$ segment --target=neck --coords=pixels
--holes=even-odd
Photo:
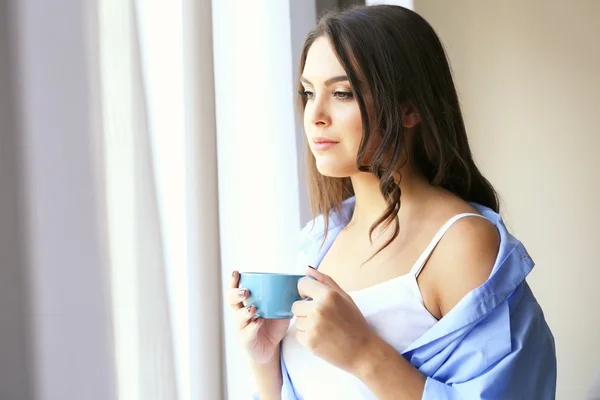
[[[379,219],[387,209],[388,205],[379,188],[379,180],[375,175],[365,172],[360,172],[351,177],[356,202],[352,218],[348,226],[369,229],[373,223]],[[402,179],[399,184],[401,191],[402,204],[398,216],[400,223],[409,215],[422,204],[426,193],[431,187],[425,178],[420,175],[408,172],[402,171]]]

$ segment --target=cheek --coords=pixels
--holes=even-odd
[[[348,119],[345,131],[347,135],[346,152],[353,157],[353,161],[355,161],[359,150],[363,135],[363,126],[359,111],[357,111],[357,115],[355,115],[350,119]],[[367,148],[362,161],[362,166],[369,166],[373,157],[381,142],[381,138],[376,135],[371,135]]]
[[[346,115],[344,119],[343,118],[344,124],[343,130],[344,132],[344,140],[348,146],[346,146],[351,152],[355,159],[359,149],[363,134],[363,128],[362,121],[360,116],[360,112],[357,105],[356,109]]]
[[[308,138],[310,127],[311,129],[311,122],[309,117],[308,106],[309,105],[307,105],[304,110],[303,115],[303,125],[305,134]]]

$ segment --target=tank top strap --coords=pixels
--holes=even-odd
[[[412,268],[410,272],[416,279],[426,263],[430,257],[432,253],[440,241],[445,234],[452,225],[459,220],[466,217],[478,217],[486,219],[485,217],[479,214],[471,213],[463,213],[454,216],[447,221],[442,226],[437,232],[429,244],[424,251],[420,256]]]

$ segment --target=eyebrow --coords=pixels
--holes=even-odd
[[[324,86],[329,86],[334,83],[345,81],[349,80],[347,76],[343,75],[339,76],[336,76],[329,79],[324,82]],[[308,84],[313,85],[310,81],[303,77],[301,77],[301,81]]]

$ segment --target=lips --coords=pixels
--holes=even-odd
[[[318,138],[313,138],[313,149],[319,151],[323,151],[331,149],[333,147],[339,143],[339,142],[332,139],[321,137],[316,137]]]

